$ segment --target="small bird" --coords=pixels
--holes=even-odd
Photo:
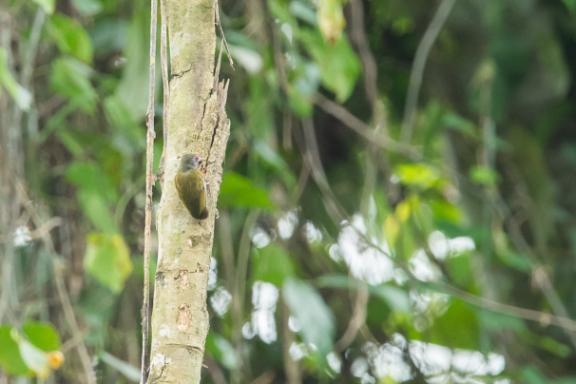
[[[208,210],[206,204],[206,185],[203,171],[201,170],[202,160],[197,154],[184,154],[181,160],[180,166],[175,178],[175,184],[179,197],[193,217],[200,220],[208,218]]]

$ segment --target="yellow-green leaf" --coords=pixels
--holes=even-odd
[[[85,270],[102,284],[117,293],[123,289],[125,281],[131,273],[133,267],[128,248],[122,236],[117,234],[93,233],[88,236],[86,252],[84,262]]]

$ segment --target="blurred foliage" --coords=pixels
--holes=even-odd
[[[288,382],[395,383],[403,382],[576,383],[574,322],[560,325],[553,319],[576,317],[573,283],[576,270],[576,182],[572,174],[576,166],[576,109],[576,0],[457,0],[427,58],[414,117],[414,136],[402,142],[406,102],[414,58],[441,1],[415,0],[221,0],[222,24],[237,69],[222,61],[222,76],[232,79],[227,109],[232,125],[222,186],[208,298],[212,321],[206,347],[204,381],[208,383]],[[17,208],[9,227],[0,229],[2,281],[0,301],[0,382],[5,374],[32,383],[35,376],[48,382],[83,382],[86,373],[76,350],[84,344],[94,360],[99,383],[134,383],[139,362],[144,190],[144,123],[147,94],[149,5],[144,1],[105,0],[5,0],[0,7],[0,125],[22,145],[6,166],[15,170],[3,184],[20,185],[18,200],[4,200],[0,209]],[[162,99],[158,91],[156,166],[161,154]],[[57,286],[64,283],[70,309]],[[77,317],[78,329],[70,322],[69,309]],[[527,320],[524,308],[538,315]],[[7,154],[12,141],[0,144]]]

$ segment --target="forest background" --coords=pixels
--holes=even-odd
[[[226,110],[231,121],[231,134],[224,168],[208,294],[210,328],[205,351],[203,383],[404,383],[576,383],[576,302],[573,289],[576,269],[576,127],[576,1],[572,0],[270,0],[220,1],[220,19],[234,67],[224,51],[220,76],[231,80]],[[88,383],[92,374],[102,383],[137,383],[140,362],[146,124],[150,4],[141,0],[3,0],[0,13],[0,382]],[[162,91],[157,86],[155,164],[157,171],[162,148]]]

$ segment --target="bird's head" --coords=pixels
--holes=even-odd
[[[199,155],[193,154],[184,154],[181,159],[180,166],[180,170],[181,172],[185,172],[198,169],[202,164],[202,160]]]

